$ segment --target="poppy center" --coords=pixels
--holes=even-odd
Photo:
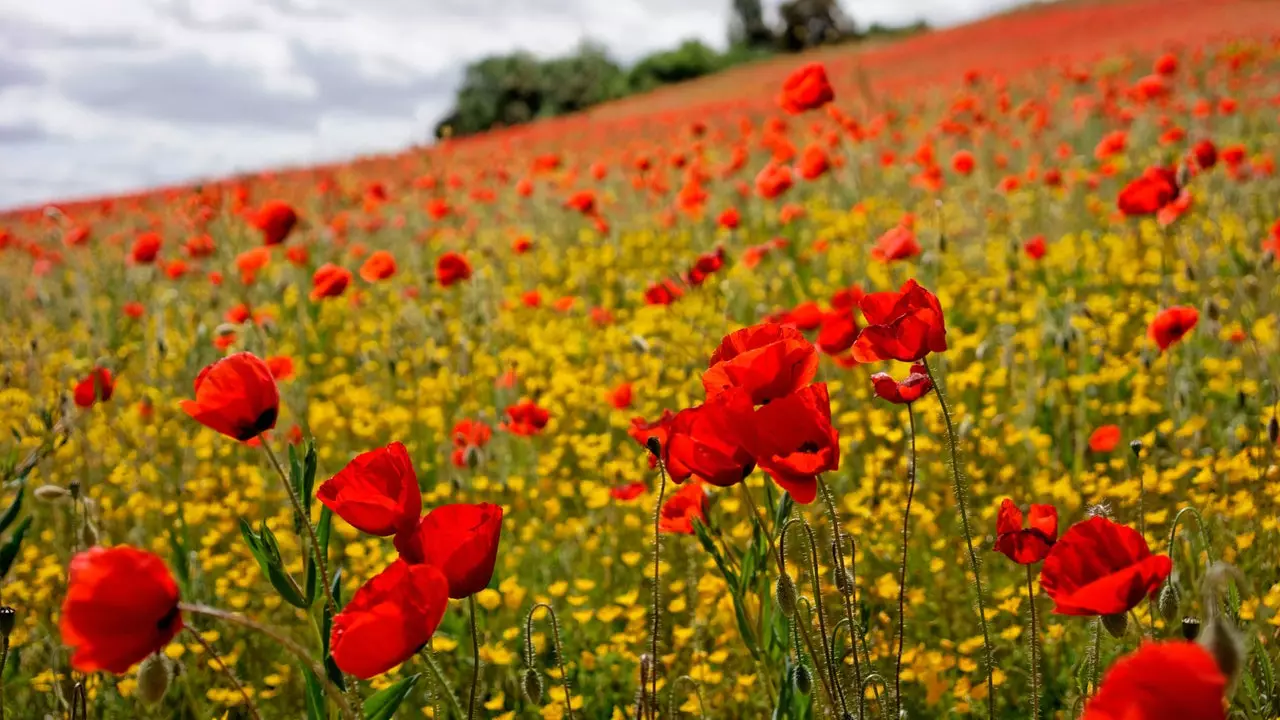
[[[799,447],[797,452],[808,454],[814,454],[818,452],[820,448],[816,442],[812,441],[807,441]]]
[[[174,622],[178,619],[180,611],[178,604],[175,603],[156,623],[157,630],[168,631],[172,626]]]

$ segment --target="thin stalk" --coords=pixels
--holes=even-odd
[[[430,671],[440,691],[446,698],[455,717],[462,718],[463,712],[456,697],[444,676],[429,647],[424,647],[419,653]]]
[[[1094,618],[1093,629],[1093,644],[1090,658],[1091,666],[1091,680],[1090,697],[1097,693],[1099,682],[1101,661],[1100,656],[1101,628],[1101,615]]]
[[[809,632],[808,619],[802,624],[797,617],[791,621],[799,630],[810,658],[812,660],[829,702],[833,708],[838,705],[836,694],[829,682],[826,668],[821,663]],[[798,601],[808,605],[806,598],[800,597]],[[813,616],[811,607],[808,615]]]
[[[995,720],[995,701],[993,671],[994,667],[993,653],[987,621],[985,615],[985,605],[977,556],[974,547],[969,521],[965,495],[967,491],[962,478],[959,466],[957,440],[948,403],[928,361],[922,361],[933,385],[935,394],[939,402],[947,430],[950,453],[950,461],[953,479],[953,491],[958,507],[975,587],[978,612],[984,645],[984,656],[986,672],[988,719]]]
[[[474,715],[480,677],[480,647],[476,616],[475,602],[474,595],[469,595],[468,599],[473,655],[473,672],[467,716],[469,720],[473,720]]]
[[[200,633],[190,626],[183,627],[191,634],[217,664],[219,669],[244,698],[247,708],[252,718],[256,720],[261,720],[261,716],[255,704],[247,691],[209,642],[204,639]]]
[[[811,581],[824,659],[830,679],[831,685],[841,711],[847,713],[847,702],[836,671],[836,662],[829,641],[825,617],[825,607],[822,594],[816,540],[812,527],[798,517],[787,521],[782,530],[783,537],[792,523],[799,523],[803,529],[809,544]]]
[[[908,493],[904,510],[902,530],[902,552],[899,583],[898,606],[898,644],[896,661],[894,691],[895,697],[896,716],[901,718],[902,712],[901,679],[903,654],[905,641],[905,599],[908,558],[908,546],[910,515],[917,474],[916,451],[916,430],[912,406],[908,404],[910,454],[908,465]]]
[[[841,542],[842,533],[833,495],[822,476],[818,475],[816,480],[828,512],[832,530],[832,549],[833,559],[839,572],[845,577],[846,588],[837,588],[850,629],[852,654],[855,674],[854,689],[858,696],[863,697],[865,690],[863,683],[859,650],[860,627],[854,619],[853,600],[856,593],[856,575],[846,565]],[[873,689],[877,705],[883,716],[885,709],[880,697],[878,689]]]
[[[776,548],[772,534],[768,532],[761,517],[761,512],[745,482],[739,484],[741,492],[749,507],[753,519],[760,527],[762,533],[766,538],[769,545],[770,552],[777,560],[780,572],[782,568],[782,560]]]
[[[0,720],[4,720],[5,716],[4,672],[7,664],[7,657],[9,653],[10,643],[8,635],[4,635],[0,640]]]
[[[530,610],[526,620],[526,665],[532,669],[534,660],[533,651],[532,634],[533,612],[540,608],[545,608],[550,619],[557,661],[560,672],[560,678],[565,700],[565,712],[568,720],[573,720],[574,716],[572,706],[570,689],[558,620],[553,608],[548,603],[536,603]]]
[[[1028,598],[1030,607],[1030,658],[1031,670],[1030,674],[1032,690],[1032,720],[1040,720],[1041,716],[1040,709],[1040,692],[1039,688],[1040,676],[1040,668],[1038,656],[1037,616],[1036,611],[1032,566],[1026,565]]]
[[[308,667],[318,679],[322,681],[325,692],[336,704],[346,720],[354,720],[356,716],[345,696],[327,678],[325,671],[311,660],[308,651],[291,639],[272,628],[242,615],[199,604],[181,603],[179,607],[181,611],[211,617],[255,631],[269,637],[287,650]]]
[[[1139,531],[1144,543],[1147,542],[1147,531],[1145,515],[1145,481],[1144,474],[1140,459],[1137,459],[1137,466],[1136,475],[1139,487],[1137,510]],[[1148,611],[1151,624],[1154,629],[1154,620],[1156,616],[1156,610],[1154,601],[1150,595],[1147,599]]]
[[[320,551],[320,546],[309,516],[305,513],[292,485],[279,460],[270,446],[265,436],[261,434],[257,437],[278,474],[289,498],[294,512],[301,521],[306,530],[310,544],[311,552],[315,557],[320,573],[322,584],[322,594],[331,613],[336,617],[339,611],[332,597],[330,590],[331,586],[327,569],[327,560]]]
[[[654,511],[653,529],[654,535],[654,555],[652,601],[652,624],[650,650],[651,680],[652,693],[649,705],[650,714],[655,717],[658,703],[658,639],[660,628],[660,555],[661,547],[660,528],[661,512],[664,499],[667,478],[664,464],[659,462],[660,476],[660,489]]]

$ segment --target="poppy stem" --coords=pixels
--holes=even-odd
[[[190,626],[184,627],[198,642],[217,664],[219,669],[244,698],[248,712],[256,720],[262,720],[259,711],[247,691],[235,675],[218,654],[216,650],[200,633]]]
[[[475,600],[473,595],[468,596],[468,604],[473,651],[473,674],[470,692],[470,697],[467,716],[469,720],[473,720],[480,678],[481,661],[480,656],[480,645],[476,617]]]
[[[540,608],[544,608],[550,621],[555,652],[560,673],[560,678],[565,700],[565,713],[568,720],[573,720],[574,716],[572,706],[570,685],[564,659],[563,646],[558,619],[553,608],[547,603],[538,602],[531,608],[526,618],[525,633],[525,643],[526,665],[532,669],[534,663],[532,634],[533,618],[533,613]]]
[[[654,557],[652,599],[651,611],[652,615],[651,646],[650,658],[652,691],[649,704],[650,715],[656,718],[658,703],[658,638],[660,627],[660,555],[661,549],[660,526],[661,514],[665,493],[667,476],[664,463],[659,462],[660,488],[654,512]]]
[[[896,717],[902,717],[901,675],[905,636],[905,597],[907,576],[909,527],[911,507],[917,478],[916,455],[916,429],[912,405],[908,403],[910,453],[908,467],[908,490],[903,517],[902,536],[902,556],[900,570],[898,602],[898,644],[895,671],[894,691],[896,702]]]
[[[825,664],[824,659],[819,657],[809,631],[813,610],[806,597],[800,595],[797,599],[797,616],[791,620],[792,627],[797,628],[807,650],[809,658],[813,662],[819,678],[826,693],[828,701],[834,709],[838,704],[836,694],[832,689],[828,676],[828,665]],[[802,622],[799,613],[801,605],[807,606],[808,617]]]
[[[864,694],[865,690],[859,657],[859,647],[862,634],[861,629],[854,617],[853,604],[856,593],[856,574],[847,568],[843,552],[841,528],[836,508],[834,496],[821,475],[817,475],[816,480],[829,516],[832,535],[832,556],[837,569],[837,577],[844,577],[844,587],[837,587],[850,629],[851,644],[855,675],[854,689],[860,699]],[[873,687],[876,703],[882,715],[886,712],[881,700],[878,688]]]
[[[1037,616],[1036,612],[1033,571],[1030,564],[1026,565],[1028,595],[1030,610],[1030,675],[1032,690],[1032,720],[1040,720],[1040,692],[1039,688],[1040,676],[1040,667],[1038,655]]]
[[[324,669],[315,664],[310,658],[309,652],[291,639],[272,628],[257,622],[245,616],[201,604],[180,603],[179,609],[184,612],[215,618],[263,634],[278,643],[296,657],[310,669],[317,679],[321,680],[326,693],[336,704],[346,720],[354,720],[356,716],[346,698],[339,689],[330,682]]]
[[[938,399],[947,430],[950,461],[953,479],[953,490],[960,516],[975,587],[978,614],[984,643],[984,658],[986,671],[988,718],[994,720],[995,716],[994,671],[994,659],[988,626],[985,614],[985,605],[978,559],[974,548],[966,502],[967,489],[960,471],[958,456],[958,443],[949,407],[941,387],[927,359],[921,359],[934,388],[934,393]]]
[[[1100,660],[1100,649],[1102,620],[1101,616],[1096,616],[1094,620],[1093,635],[1093,644],[1090,656],[1091,670],[1091,686],[1089,696],[1096,695],[1098,689],[1101,663]]]
[[[738,484],[740,488],[752,515],[753,521],[759,526],[762,533],[766,538],[768,542],[771,555],[777,560],[781,572],[782,567],[782,559],[777,551],[773,536],[765,527],[764,522],[761,517],[761,512],[750,491],[745,482]]]
[[[447,682],[429,647],[425,646],[419,653],[430,670],[439,689],[438,693],[444,695],[455,717],[462,718],[463,712],[456,697]]]
[[[826,626],[825,611],[821,586],[816,541],[812,527],[799,516],[789,519],[782,529],[782,536],[785,537],[787,531],[792,524],[799,524],[803,529],[809,545],[811,582],[814,596],[814,609],[817,615],[824,662],[826,663],[833,697],[843,714],[848,712],[846,699],[837,672],[837,662],[832,650]]]
[[[279,460],[264,435],[260,434],[258,438],[267,455],[279,476],[288,496],[295,514],[301,521],[306,530],[311,550],[319,569],[322,586],[322,594],[331,613],[336,617],[339,611],[331,594],[331,587],[327,567],[327,558],[323,557],[318,540],[309,516],[304,512],[300,501],[292,485]]]

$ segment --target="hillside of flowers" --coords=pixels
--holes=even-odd
[[[1280,3],[1124,0],[1044,6],[887,45],[778,59],[568,117],[338,166],[282,170],[126,196],[50,204],[0,215],[0,718],[208,719],[601,718],[1272,720],[1280,716],[1280,384]]]

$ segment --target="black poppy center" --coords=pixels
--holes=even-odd
[[[816,454],[820,449],[817,443],[813,441],[807,441],[799,447],[797,452],[808,454]]]
[[[178,604],[175,603],[156,623],[157,630],[168,631],[179,617],[180,611]]]

